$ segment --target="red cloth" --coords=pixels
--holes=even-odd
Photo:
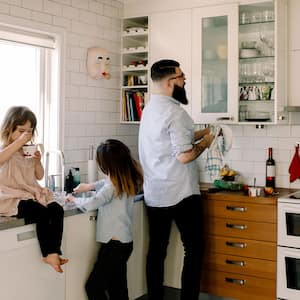
[[[289,167],[290,178],[290,182],[292,182],[296,180],[298,177],[300,180],[300,162],[299,149],[299,145],[295,147],[295,152],[293,158]]]

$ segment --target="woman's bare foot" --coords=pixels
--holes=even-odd
[[[44,256],[43,261],[53,267],[56,272],[62,273],[63,271],[61,267],[61,265],[62,265],[68,262],[68,259],[64,259],[60,258],[58,254],[56,253],[50,253],[52,254],[48,254],[45,258]]]

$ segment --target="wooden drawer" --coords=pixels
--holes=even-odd
[[[216,217],[253,221],[271,223],[277,223],[277,216],[276,205],[269,205],[252,203],[244,202],[240,202],[217,200],[211,200],[205,199],[203,202],[204,210],[205,214],[209,217],[211,216]]]
[[[258,276],[264,278],[275,280],[276,278],[276,261],[263,260],[259,259],[229,255],[224,254],[214,253],[207,251],[204,258],[204,268],[206,269],[232,273],[253,276]]]
[[[206,243],[205,248],[206,246],[206,251],[214,252],[222,254],[227,254],[240,256],[247,257],[276,261],[276,243],[270,242],[258,241],[241,238],[230,237],[214,236],[210,235],[205,238]]]
[[[231,219],[208,217],[205,226],[205,230],[208,234],[212,235],[216,235],[234,237],[242,238],[259,240],[264,241],[276,242],[277,236],[277,231],[276,224],[272,223],[252,222],[253,221],[243,220]]]
[[[242,300],[247,300],[251,299],[260,300],[272,300],[276,299],[276,282],[277,281],[263,278],[259,278],[252,276],[242,275],[238,275],[233,273],[212,271],[204,269],[202,273],[201,286],[202,291],[210,294]]]

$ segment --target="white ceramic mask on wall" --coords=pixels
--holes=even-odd
[[[111,78],[110,71],[110,58],[108,54],[107,50],[104,49],[99,47],[88,48],[87,59],[87,70],[90,77],[94,79],[100,79],[102,78],[109,79]]]

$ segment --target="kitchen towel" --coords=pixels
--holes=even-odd
[[[294,182],[296,179],[300,179],[300,163],[299,148],[299,144],[297,144],[295,148],[295,152],[293,158],[289,167],[290,178],[290,182]]]
[[[220,176],[220,171],[224,164],[224,157],[231,148],[232,146],[232,130],[228,126],[224,125],[210,125],[211,132],[215,137],[207,151],[207,158],[206,165],[205,169],[210,176],[212,180],[218,179]]]

